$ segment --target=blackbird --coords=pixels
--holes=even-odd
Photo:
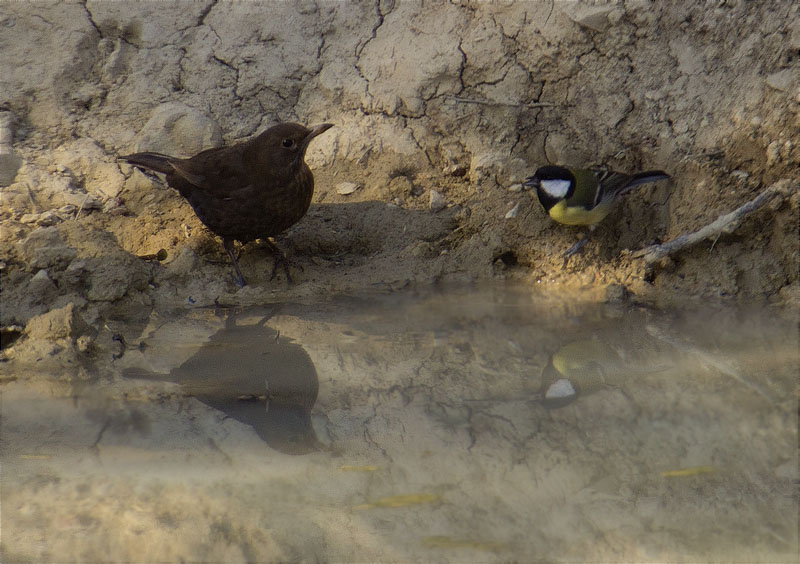
[[[333,126],[326,123],[310,128],[294,123],[281,123],[271,127],[252,139],[229,146],[205,150],[190,158],[178,158],[152,152],[146,152],[118,157],[123,161],[143,169],[164,173],[168,184],[186,198],[203,224],[220,237],[235,269],[237,284],[241,287],[246,284],[234,253],[233,240],[243,243],[278,235],[300,220],[309,208],[314,188],[313,174],[304,160],[306,149],[313,138]],[[271,247],[276,256],[273,268],[273,277],[279,260],[286,261],[281,252],[270,242]]]

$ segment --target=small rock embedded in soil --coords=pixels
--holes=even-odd
[[[515,204],[505,215],[505,219],[511,219],[515,218],[518,214],[519,210],[519,203]]]
[[[430,190],[430,195],[429,206],[432,211],[437,212],[445,208],[446,207],[446,203],[442,195],[438,192],[434,190]]]
[[[766,79],[766,82],[769,87],[782,92],[786,92],[790,91],[797,80],[797,77],[791,69],[785,69],[769,75]]]
[[[342,195],[348,195],[353,193],[359,189],[359,184],[352,182],[343,182],[336,185],[336,190],[337,194]]]

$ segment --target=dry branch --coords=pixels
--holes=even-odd
[[[721,235],[733,233],[739,226],[743,217],[758,209],[777,196],[787,197],[800,189],[800,184],[785,179],[774,183],[755,198],[733,211],[718,218],[711,223],[697,231],[679,236],[668,242],[647,247],[633,254],[635,258],[644,257],[645,265],[649,266],[666,257],[671,257],[684,249],[695,245],[704,240],[717,240]]]

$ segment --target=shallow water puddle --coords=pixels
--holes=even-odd
[[[646,560],[694,561],[711,559],[793,561],[797,553],[797,327],[795,321],[760,309],[669,312],[545,299],[512,287],[384,294],[246,309],[196,309],[176,315],[152,314],[146,328],[126,338],[106,377],[81,387],[59,385],[57,375],[24,378],[2,387],[2,524],[4,560],[139,561],[216,560]]]

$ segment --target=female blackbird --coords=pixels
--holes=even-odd
[[[119,158],[137,167],[165,174],[167,183],[187,199],[198,217],[211,231],[222,237],[223,245],[232,260],[236,275],[236,282],[241,287],[246,284],[233,250],[234,239],[244,243],[277,235],[299,221],[309,208],[314,188],[313,174],[303,159],[311,139],[331,128],[332,124],[321,124],[310,129],[295,123],[282,123],[273,126],[254,138],[231,146],[208,149],[190,158],[184,159],[151,152],[137,153]],[[283,254],[270,242],[276,256],[273,273]]]

